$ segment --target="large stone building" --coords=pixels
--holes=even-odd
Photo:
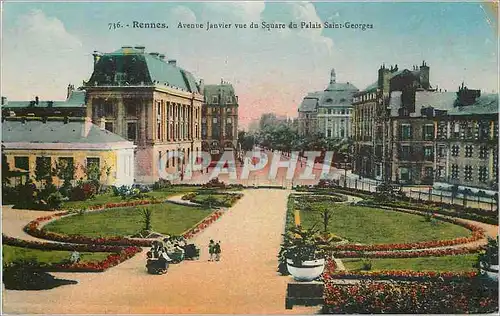
[[[498,192],[498,134],[499,130],[498,123],[498,95],[489,95],[479,96],[478,90],[470,90],[462,86],[459,90],[459,99],[454,108],[435,117],[436,136],[435,149],[437,154],[435,159],[436,167],[436,187],[458,186],[462,189],[472,189],[475,193],[480,189],[493,194]]]
[[[40,100],[38,96],[33,100],[27,101],[9,101],[6,97],[2,97],[2,117],[15,116],[54,117],[84,117],[86,114],[86,110],[85,91],[81,90],[75,90],[73,85],[68,85],[66,100],[62,101],[51,101],[53,100],[44,101]]]
[[[362,176],[391,182],[393,153],[393,122],[399,119],[408,120],[415,116],[421,115],[416,107],[417,91],[434,91],[438,89],[432,89],[429,82],[429,68],[424,61],[420,67],[414,66],[412,70],[399,70],[397,65],[387,68],[382,65],[378,71],[378,80],[359,93],[355,94],[353,101],[352,136],[354,142],[353,159],[353,172]],[[400,139],[400,141],[411,141],[411,139]],[[423,148],[421,143],[419,151]],[[407,158],[400,156],[403,160]]]
[[[353,95],[359,91],[355,86],[350,83],[337,83],[336,78],[335,69],[331,70],[330,82],[326,89],[323,91],[309,93],[303,100],[299,108],[299,134],[304,136],[309,135],[320,134],[327,138],[340,139],[350,138],[351,124],[350,119],[352,108],[352,104]]]
[[[17,173],[22,184],[27,178],[36,179],[36,169],[42,170],[39,166],[44,164],[55,170],[59,170],[61,165],[74,167],[66,169],[72,174],[67,177],[74,185],[79,179],[87,180],[89,173],[84,171],[91,165],[97,166],[96,180],[106,185],[132,185],[134,180],[134,152],[135,146],[132,142],[91,123],[89,119],[83,118],[66,118],[11,117],[2,119],[2,153],[6,158],[11,173]],[[63,180],[56,175],[52,179],[57,186],[62,185]],[[20,184],[12,180],[11,185]]]
[[[183,171],[189,155],[201,150],[201,124],[203,95],[198,84],[191,73],[177,66],[176,60],[166,60],[164,55],[152,52],[148,54],[142,46],[131,47],[125,46],[115,52],[102,54],[94,51],[94,71],[85,86],[87,93],[87,116],[96,124],[137,144],[135,176],[137,182],[152,183],[160,178],[160,161],[174,152],[184,154],[184,159],[172,159],[165,164],[167,172]]]
[[[202,110],[202,121],[201,126],[202,132],[202,150],[210,153],[213,161],[218,161],[224,151],[230,151],[237,152],[238,138],[238,98],[232,85],[221,81],[221,85],[205,85],[203,89],[205,101]]]

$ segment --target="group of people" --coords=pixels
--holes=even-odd
[[[210,258],[209,256],[209,261],[220,261],[221,253],[221,248],[220,243],[222,242],[218,241],[217,243],[213,240],[211,239],[209,243],[209,252]]]

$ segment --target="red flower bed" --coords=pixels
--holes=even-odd
[[[467,272],[446,272],[424,271],[398,270],[363,271],[339,271],[335,269],[335,264],[333,260],[328,260],[322,278],[325,283],[334,279],[366,279],[389,280],[422,281],[437,281],[438,279],[445,280],[459,280],[464,281],[478,276],[477,271]]]
[[[223,215],[225,213],[221,210],[218,210],[213,213],[204,219],[194,227],[190,229],[186,232],[183,235],[184,238],[189,239],[193,237],[197,234],[201,232]]]
[[[336,284],[330,280],[325,283],[325,304],[322,312],[326,314],[366,314],[370,313],[421,314],[443,314],[490,313],[498,311],[498,288],[483,288],[476,279],[464,282],[376,282],[364,281],[354,284]]]
[[[367,245],[357,245],[349,244],[333,246],[328,250],[337,251],[380,251],[401,250],[433,248],[470,243],[484,238],[484,229],[478,226],[453,218],[447,218],[437,215],[433,215],[443,221],[445,221],[462,226],[472,231],[472,235],[468,237],[463,237],[447,240],[439,240],[408,243],[381,244]],[[397,211],[421,215],[421,213],[419,212],[407,210],[398,210]]]
[[[469,254],[478,252],[481,246],[474,246],[476,247],[471,247],[439,249],[417,250],[411,251],[383,251],[365,252],[361,253],[356,251],[351,251],[331,252],[332,255],[337,258],[357,258],[361,257],[374,258],[412,258],[416,257],[443,256]]]
[[[72,264],[53,264],[46,267],[47,270],[52,271],[79,272],[101,272],[106,270],[132,257],[139,252],[141,252],[141,248],[135,247],[122,248],[121,252],[113,253],[107,256],[104,260],[100,261],[90,262],[84,262]]]

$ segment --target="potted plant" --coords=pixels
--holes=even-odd
[[[295,280],[300,281],[311,281],[317,278],[323,273],[325,265],[325,253],[318,241],[318,232],[313,228],[309,229],[305,229],[300,226],[297,226],[292,228],[285,234],[280,254],[281,258],[285,261],[288,272],[292,275]]]

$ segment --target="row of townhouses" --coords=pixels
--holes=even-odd
[[[451,92],[430,85],[430,68],[424,61],[420,66],[400,70],[397,65],[388,68],[384,65],[379,68],[377,81],[360,91],[349,83],[336,83],[334,70],[332,70],[330,84],[324,91],[310,93],[303,100],[299,107],[299,132],[303,135],[320,134],[334,139],[349,138],[354,142],[351,153],[353,172],[361,176],[388,182],[403,184],[420,184],[445,186],[460,186],[477,190],[496,192],[498,181],[498,94],[482,94],[480,90],[469,89],[462,84],[457,91]]]
[[[165,165],[167,172],[181,171],[190,163],[187,158],[191,153],[210,151],[213,159],[218,159],[222,150],[237,150],[238,110],[238,98],[232,85],[225,82],[215,85],[204,85],[203,80],[196,80],[190,72],[178,66],[176,60],[167,60],[163,54],[147,52],[143,46],[125,46],[111,53],[94,52],[94,67],[92,75],[77,89],[69,84],[66,101],[43,101],[38,98],[28,101],[10,101],[2,96],[2,139],[3,153],[15,172],[33,178],[37,165],[49,159],[53,166],[62,161],[84,168],[95,163],[104,171],[101,180],[105,184],[129,185],[135,182],[150,183],[157,181],[160,175],[160,161],[173,152],[182,153],[185,158],[168,160]],[[81,172],[76,172],[75,181],[81,178]]]

